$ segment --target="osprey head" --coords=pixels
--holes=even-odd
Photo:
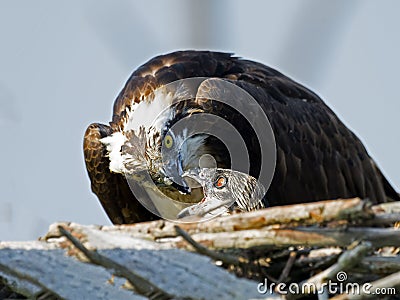
[[[110,171],[123,174],[134,179],[140,174],[147,173],[156,187],[168,190],[168,197],[172,194],[171,198],[181,198],[180,194],[190,194],[190,187],[183,177],[184,171],[198,166],[200,157],[207,152],[206,141],[209,135],[201,134],[192,134],[184,124],[179,121],[193,114],[202,111],[195,104],[193,100],[185,100],[174,102],[179,92],[162,90],[155,91],[151,99],[145,99],[139,103],[136,103],[126,115],[122,129],[103,139],[102,143],[106,145],[110,164]]]
[[[170,185],[183,193],[190,193],[190,187],[183,177],[184,171],[199,165],[199,157],[205,150],[205,142],[207,138],[207,135],[199,134],[201,135],[188,136],[188,129],[178,130],[177,131],[168,127],[169,122],[167,122],[162,134],[161,145],[161,161],[162,161],[159,172],[164,178],[164,183]]]

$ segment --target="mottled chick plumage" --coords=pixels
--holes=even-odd
[[[195,216],[208,218],[214,216],[230,211],[236,210],[243,211],[250,211],[263,208],[268,206],[265,197],[266,190],[257,179],[247,174],[241,172],[228,169],[214,168],[195,168],[183,174],[195,180],[202,186],[204,197],[200,202],[183,210],[178,214],[178,218],[182,218],[190,216]]]

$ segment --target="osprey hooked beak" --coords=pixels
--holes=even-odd
[[[173,187],[183,194],[191,194],[191,188],[184,178],[185,177],[184,172],[189,169],[192,169],[194,165],[198,165],[199,157],[203,154],[204,150],[202,148],[206,135],[186,136],[187,132],[185,129],[177,133],[172,131],[168,132],[163,139],[161,148],[162,166],[160,172],[164,178],[164,183]]]
[[[167,158],[166,163],[160,172],[164,175],[164,182],[169,185],[175,188],[183,194],[189,194],[192,192],[190,187],[183,177],[184,175],[182,164],[182,158],[180,152],[174,158],[173,152],[168,154],[169,157]]]

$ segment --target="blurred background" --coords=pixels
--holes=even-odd
[[[91,0],[54,1],[50,0],[28,1],[1,0],[0,5],[0,151],[1,161],[0,184],[0,240],[35,239],[46,232],[49,225],[56,221],[71,221],[86,224],[111,224],[91,190],[83,159],[82,141],[85,128],[92,122],[108,123],[111,118],[113,101],[132,71],[155,55],[179,49],[208,49],[232,52],[239,56],[259,61],[277,69],[315,91],[362,140],[394,186],[400,191],[400,161],[397,153],[400,143],[399,123],[400,103],[399,95],[400,45],[400,1],[349,1],[293,0],[289,1],[175,0],[121,1]]]

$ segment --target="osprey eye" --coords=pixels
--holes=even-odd
[[[218,188],[223,188],[226,184],[227,181],[225,177],[221,176],[219,177],[217,177],[219,178],[215,181],[214,186]]]
[[[173,143],[173,140],[171,136],[170,135],[166,135],[164,139],[164,144],[168,149],[172,147]]]

